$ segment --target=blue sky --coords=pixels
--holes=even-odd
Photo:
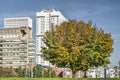
[[[1,27],[5,26],[3,24],[4,18],[11,17],[31,17],[33,20],[33,35],[35,39],[35,24],[36,12],[38,12],[42,10],[43,9],[48,9],[46,10],[55,9],[61,11],[64,16],[68,19],[71,19],[82,20],[86,22],[89,20],[92,20],[94,25],[95,23],[99,29],[101,26],[102,28],[105,32],[113,34],[112,35],[113,40],[114,38],[114,50],[113,55],[112,53],[110,60],[111,58],[111,64],[112,66],[117,65],[117,64],[120,59],[120,0],[0,0],[0,27]]]

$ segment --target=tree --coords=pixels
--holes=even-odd
[[[47,69],[40,67],[42,66],[36,65],[33,69],[33,77],[35,78],[39,78],[37,77],[41,78],[44,77],[45,78],[50,77],[50,73],[49,75],[50,72],[50,69],[45,68]],[[56,76],[55,72],[51,70],[51,77],[56,77]]]
[[[18,76],[14,69],[10,68],[2,68],[1,66],[0,71],[0,77],[18,77]]]
[[[43,52],[43,58],[49,61],[54,65],[64,67],[70,68],[73,72],[74,73],[79,70],[87,71],[90,67],[96,66],[106,66],[110,63],[109,59],[110,55],[113,51],[113,47],[112,49],[113,43],[113,39],[111,38],[111,34],[105,33],[102,29],[98,29],[94,24],[93,26],[91,21],[90,21],[87,23],[86,23],[82,21],[76,22],[78,21],[72,20],[67,21],[69,22],[65,22],[58,26],[54,27],[49,31],[47,31],[45,35],[43,40],[46,46],[42,48],[41,52]]]
[[[15,71],[18,75],[18,77],[25,77],[25,68],[18,67],[20,68],[16,68],[14,69]]]
[[[42,73],[43,69],[39,66],[38,65],[34,67],[33,70],[33,77],[42,77]]]

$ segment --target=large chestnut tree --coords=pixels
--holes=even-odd
[[[82,21],[68,20],[70,21],[64,22],[61,25],[53,27],[53,25],[50,31],[47,31],[43,39],[44,42],[46,46],[42,48],[41,52],[43,52],[43,58],[49,61],[54,65],[62,67],[66,67],[71,69],[73,72],[74,73],[79,70],[87,71],[90,67],[96,66],[108,66],[106,65],[110,63],[109,56],[110,58],[112,51],[113,53],[113,47],[112,49],[113,44],[113,40],[110,33],[106,33],[101,29],[99,29],[89,21],[86,23]]]

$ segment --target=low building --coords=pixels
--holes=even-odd
[[[103,67],[93,67],[87,71],[87,77],[92,78],[104,78],[104,76],[105,72]]]
[[[115,77],[116,74],[114,69],[108,69],[107,72],[107,76],[110,78],[115,78],[116,76]]]

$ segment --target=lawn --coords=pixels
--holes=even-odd
[[[116,78],[0,78],[0,80],[120,80],[120,79]]]

